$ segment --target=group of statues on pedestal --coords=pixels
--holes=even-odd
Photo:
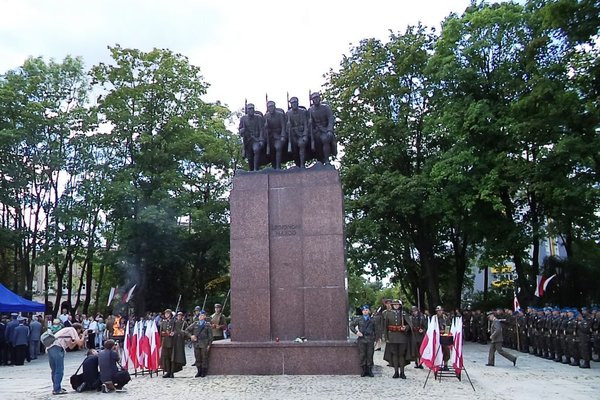
[[[304,168],[307,162],[314,159],[324,164],[328,164],[331,156],[337,155],[337,144],[334,132],[334,117],[330,107],[321,102],[321,96],[317,91],[310,95],[311,106],[308,110],[300,105],[297,97],[290,98],[287,112],[280,108],[272,101],[267,101],[267,110],[264,115],[255,110],[254,104],[248,103],[245,108],[245,115],[240,119],[239,132],[243,140],[243,157],[247,159],[249,171],[258,171],[261,166],[268,165],[275,169],[281,169],[282,164],[289,161],[294,161],[296,166]]]

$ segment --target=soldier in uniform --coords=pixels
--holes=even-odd
[[[590,368],[590,362],[591,350],[590,346],[591,334],[591,328],[592,324],[589,318],[584,315],[584,309],[586,313],[588,311],[584,306],[581,313],[579,313],[576,319],[577,321],[577,333],[579,344],[579,354],[583,362],[580,366],[580,368]]]
[[[289,101],[290,108],[286,114],[286,124],[288,135],[289,145],[288,149],[292,151],[296,165],[301,168],[305,168],[305,164],[308,158],[307,156],[308,152],[307,149],[311,139],[308,127],[308,111],[303,107],[299,107],[299,102],[297,97],[292,97]],[[314,141],[312,143],[314,146]]]
[[[567,312],[568,319],[565,334],[568,352],[567,353],[567,363],[573,366],[579,366],[580,357],[579,354],[579,350],[577,340],[577,327],[578,323],[575,317],[575,310],[569,308]]]
[[[362,370],[361,377],[369,376],[370,377],[374,377],[372,370],[373,364],[373,359],[375,336],[375,321],[370,315],[370,305],[363,305],[361,308],[362,315],[354,317],[349,326],[351,331],[358,336],[357,343],[359,352],[359,356]]]
[[[283,110],[277,109],[274,101],[267,101],[267,111],[264,117],[264,130],[268,145],[267,152],[271,159],[271,164],[274,169],[281,169],[282,158],[286,149],[287,138],[286,131],[286,119]]]
[[[190,338],[194,349],[195,363],[194,365],[197,367],[197,373],[194,377],[204,377],[207,375],[208,365],[208,355],[213,339],[212,329],[210,324],[206,322],[206,313],[204,310],[200,310],[198,316],[198,320],[191,324],[186,330],[186,336]]]
[[[471,341],[471,321],[472,313],[469,306],[468,310],[463,310],[462,314],[463,324],[463,333],[464,341]]]
[[[386,347],[389,346],[390,350],[391,363],[395,371],[393,378],[399,378],[406,379],[404,372],[405,365],[409,364],[413,357],[412,352],[413,348],[411,330],[412,332],[412,323],[410,318],[402,309],[402,304],[400,300],[393,300],[391,304],[392,308],[385,316],[384,322],[386,339]]]
[[[321,103],[321,98],[319,92],[313,92],[310,97],[312,105],[310,109],[309,116],[311,134],[315,142],[315,150],[317,154],[317,159],[324,164],[328,164],[331,155],[337,155],[336,140],[334,133],[334,124],[335,120],[331,108],[327,105]]]
[[[213,336],[213,340],[220,340],[224,339],[224,329],[226,329],[227,325],[226,319],[222,312],[222,305],[218,303],[214,305],[215,312],[211,316],[210,322],[212,330]]]
[[[414,340],[413,340],[415,348],[413,349],[413,353],[415,356],[415,368],[423,369],[423,367],[420,358],[420,347],[423,341],[425,334],[427,330],[428,320],[415,305],[412,309],[411,323],[413,328],[412,333]]]
[[[593,348],[595,356],[596,356],[595,361],[600,361],[600,312],[595,306],[592,310],[593,317],[592,321],[592,332]]]
[[[449,335],[452,321],[444,311],[443,307],[438,305],[436,308],[436,313],[440,335],[441,334],[445,333]],[[448,362],[450,358],[450,347],[447,345],[441,345],[442,352],[443,358],[443,369],[448,371]]]
[[[183,314],[178,315],[177,319],[173,319],[173,311],[167,308],[164,312],[164,318],[160,324],[161,346],[161,365],[164,371],[163,378],[174,378],[174,373],[181,371],[186,362],[185,358],[184,337],[185,322],[183,319]]]
[[[372,318],[374,323],[375,329],[375,338],[374,351],[380,351],[382,346],[383,326],[383,312],[385,309],[384,299],[382,299],[382,303],[377,310],[373,313]]]
[[[248,103],[245,110],[246,114],[240,120],[239,129],[239,133],[243,140],[243,157],[247,158],[248,162],[248,167],[250,171],[257,171],[259,168],[264,158],[263,153],[265,148],[264,119],[262,115],[256,112],[254,104]]]

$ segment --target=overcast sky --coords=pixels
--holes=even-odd
[[[281,107],[285,109],[286,93],[300,98],[301,105],[308,105],[308,92],[319,90],[324,82],[323,74],[338,67],[343,54],[349,54],[351,47],[362,39],[375,37],[384,40],[388,38],[390,30],[398,32],[419,22],[437,28],[450,11],[462,14],[470,0],[308,0],[295,2],[263,0],[249,1],[227,0],[95,0],[0,0],[0,73],[19,67],[29,55],[60,61],[67,55],[81,56],[89,68],[99,62],[111,62],[107,46],[117,44],[146,51],[156,48],[166,48],[187,56],[192,64],[199,66],[210,88],[204,101],[220,100],[233,110],[243,108],[245,98],[256,104],[258,110],[264,110],[265,93]]]

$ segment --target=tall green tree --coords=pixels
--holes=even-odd
[[[175,304],[179,293],[194,286],[198,282],[185,282],[190,265],[201,269],[203,280],[223,273],[226,266],[223,257],[215,257],[217,262],[208,263],[205,258],[208,251],[190,253],[190,241],[207,240],[221,242],[221,234],[211,239],[206,231],[212,228],[223,230],[226,213],[223,196],[227,187],[227,177],[232,168],[227,142],[233,140],[222,123],[229,113],[224,107],[202,101],[208,86],[204,81],[199,68],[190,64],[185,56],[158,49],[148,52],[116,46],[109,48],[115,63],[98,65],[92,68],[94,83],[104,90],[98,108],[103,123],[110,127],[110,133],[102,135],[103,145],[113,150],[110,165],[112,169],[111,185],[107,193],[110,204],[108,220],[120,226],[116,240],[127,287],[137,284],[135,306],[137,312]],[[190,260],[190,254],[198,254],[197,258]],[[185,227],[180,223],[185,216]]]

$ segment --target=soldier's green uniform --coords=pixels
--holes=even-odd
[[[413,328],[412,333],[414,340],[413,340],[415,348],[414,348],[413,352],[415,356],[415,368],[423,369],[419,356],[420,352],[420,347],[422,343],[426,333],[428,324],[428,319],[421,312],[417,307],[413,307],[412,311],[411,322]],[[466,326],[464,329],[467,330]]]
[[[364,304],[361,308],[362,313],[363,314],[352,319],[349,326],[351,331],[358,336],[357,342],[359,353],[360,363],[362,370],[361,377],[367,376],[372,377],[374,376],[372,371],[375,337],[375,320],[369,315],[370,307]]]
[[[192,340],[194,351],[195,361],[195,365],[197,368],[197,373],[194,377],[204,377],[207,375],[208,367],[208,355],[213,339],[213,335],[211,326],[205,319],[206,314],[204,310],[201,310],[198,315],[198,320],[193,323],[185,330],[186,336]]]
[[[582,368],[590,368],[590,362],[591,350],[590,346],[591,334],[591,321],[582,314],[579,314],[576,319],[577,319],[577,335],[579,343],[579,354],[583,362],[580,366]]]
[[[174,378],[174,373],[181,371],[186,362],[185,356],[184,337],[185,321],[181,320],[176,320],[172,318],[172,311],[168,308],[165,312],[165,319],[161,321],[160,325],[161,345],[161,363],[164,373],[163,378]]]
[[[580,357],[579,354],[577,335],[577,321],[574,317],[574,310],[568,310],[568,318],[566,330],[566,340],[568,352],[567,355],[567,361],[569,361],[571,366],[579,366]]]
[[[395,372],[392,378],[399,378],[406,379],[404,372],[404,367],[413,359],[412,352],[413,346],[411,343],[411,337],[412,323],[409,316],[401,309],[401,302],[395,299],[392,303],[392,310],[386,313],[384,321],[386,341],[386,347],[390,347],[391,364],[394,368]],[[401,372],[398,371],[399,367]]]

